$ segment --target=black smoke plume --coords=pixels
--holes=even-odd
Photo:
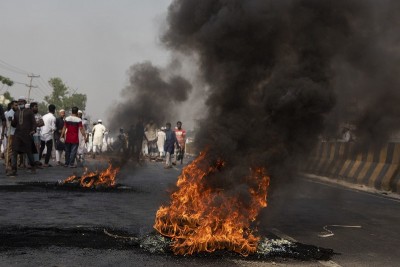
[[[287,175],[291,165],[298,156],[311,150],[324,129],[335,129],[339,123],[351,119],[351,123],[355,124],[360,142],[377,141],[388,137],[399,124],[400,110],[394,103],[399,103],[399,45],[398,18],[399,4],[393,1],[343,0],[185,0],[174,0],[168,9],[168,28],[163,37],[164,44],[172,50],[185,54],[198,62],[201,76],[209,87],[209,94],[206,101],[207,115],[200,123],[196,141],[199,148],[209,147],[212,156],[223,158],[227,163],[227,170],[220,179],[213,180],[227,192],[235,190],[250,166],[265,166],[272,176],[272,186]]]
[[[192,87],[190,83],[181,76],[172,74],[168,70],[153,65],[149,62],[144,62],[132,66],[129,70],[129,85],[121,91],[122,102],[115,105],[112,112],[112,116],[110,119],[111,125],[111,129],[117,129],[122,126],[128,128],[132,125],[135,125],[139,118],[145,123],[153,120],[159,127],[164,125],[168,119],[173,118],[176,106],[187,99]],[[174,69],[173,65],[168,68]]]

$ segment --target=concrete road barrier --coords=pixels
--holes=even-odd
[[[353,183],[362,184],[382,190],[392,191],[400,193],[400,143],[388,143],[383,146],[366,149],[359,149],[356,143],[332,142],[321,142],[316,147],[311,154],[309,159],[302,169],[306,172],[329,177],[337,179],[341,179]]]

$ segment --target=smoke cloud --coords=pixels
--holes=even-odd
[[[207,115],[200,123],[196,141],[199,148],[208,147],[213,156],[226,160],[228,170],[218,179],[212,180],[227,192],[231,191],[235,193],[245,172],[252,166],[264,166],[273,177],[283,180],[295,159],[304,152],[309,152],[324,129],[337,129],[338,123],[346,121],[356,125],[359,141],[365,143],[385,140],[399,126],[400,110],[395,104],[400,100],[398,71],[400,50],[398,44],[400,35],[397,31],[399,4],[394,1],[337,0],[333,1],[307,0],[284,0],[280,1],[264,0],[174,0],[169,8],[167,29],[162,38],[165,45],[174,52],[182,53],[198,62],[200,75],[210,89],[206,101]],[[272,179],[272,186],[278,181]]]
[[[212,180],[226,191],[236,193],[237,188],[246,188],[246,184],[239,179],[247,173],[249,167],[265,167],[273,178],[271,184],[275,185],[289,175],[292,165],[299,156],[310,151],[320,135],[335,135],[339,124],[345,122],[355,125],[358,142],[364,144],[385,142],[400,124],[400,92],[398,88],[400,84],[400,45],[399,18],[400,4],[393,0],[374,1],[370,0],[246,0],[174,0],[169,8],[162,42],[171,52],[182,55],[197,66],[200,79],[206,90],[196,88],[192,95],[206,95],[204,111],[195,113],[205,118],[199,121],[196,143],[200,149],[209,148],[211,158],[222,158],[228,163],[222,178]],[[175,116],[173,107],[190,99],[192,85],[182,77],[165,71],[179,69],[180,61],[176,61],[165,69],[154,66],[149,62],[133,65],[129,71],[130,85],[122,91],[123,101],[115,107],[111,120],[116,127],[133,124],[138,116],[142,116],[146,120],[154,120],[160,124]]]
[[[179,62],[173,60],[167,70],[153,65],[149,62],[140,63],[132,66],[129,71],[129,84],[121,93],[123,101],[115,106],[110,120],[111,124],[111,128],[117,129],[122,126],[127,127],[136,123],[138,118],[142,118],[146,123],[152,120],[160,126],[165,124],[166,120],[171,118],[174,113],[176,104],[186,101],[192,89],[192,85],[187,80],[180,76],[173,74],[174,70],[179,69]]]

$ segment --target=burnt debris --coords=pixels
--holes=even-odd
[[[65,228],[47,227],[32,228],[28,227],[2,227],[0,230],[0,251],[6,251],[24,248],[31,248],[38,249],[52,246],[103,249],[128,250],[137,249],[141,250],[145,253],[174,256],[170,247],[171,243],[170,239],[153,232],[140,237],[134,235],[124,230],[95,227],[96,228],[78,227]],[[245,258],[249,260],[269,260],[277,258],[282,258],[304,260],[329,260],[334,254],[332,250],[298,243],[294,243],[277,237],[271,234],[270,238],[261,239],[257,252]],[[192,255],[191,257],[209,258],[211,259],[220,257],[229,258],[243,258],[238,254],[227,251],[216,251],[214,254],[203,253]]]

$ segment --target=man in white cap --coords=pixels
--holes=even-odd
[[[91,157],[95,158],[95,154],[99,152],[101,152],[103,141],[104,135],[106,131],[106,129],[104,125],[103,126],[102,121],[103,120],[99,119],[97,124],[93,127],[92,131],[93,141],[93,156]]]
[[[82,162],[84,159],[84,154],[86,153],[87,149],[86,144],[86,140],[88,140],[88,136],[83,136],[80,131],[79,134],[79,140],[78,155],[77,160],[78,162]],[[83,117],[83,112],[80,110],[78,110],[78,116],[82,121],[82,125],[84,129],[86,134],[88,133],[88,125],[87,120],[84,120]]]

